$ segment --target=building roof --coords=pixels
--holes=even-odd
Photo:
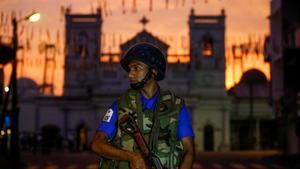
[[[122,53],[123,53],[129,49],[129,48],[137,43],[142,42],[147,42],[152,44],[156,46],[162,50],[166,55],[168,50],[169,46],[168,44],[161,40],[157,37],[151,34],[151,33],[144,29],[145,30],[143,30],[135,35],[133,38],[127,41],[120,45],[120,46]]]

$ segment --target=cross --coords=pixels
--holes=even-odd
[[[143,27],[144,31],[145,30],[146,24],[150,22],[149,21],[144,15],[143,18],[138,22],[142,23]]]

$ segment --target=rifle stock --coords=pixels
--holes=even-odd
[[[134,137],[133,138],[140,149],[141,151],[141,153],[145,161],[147,168],[148,169],[164,169],[158,156],[151,152],[145,141],[145,140],[140,131],[135,121],[132,116],[125,114],[120,120],[119,124],[120,128],[132,137]]]

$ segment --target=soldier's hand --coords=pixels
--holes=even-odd
[[[146,169],[146,165],[144,160],[140,153],[133,152],[132,157],[130,161],[130,168],[133,169]]]

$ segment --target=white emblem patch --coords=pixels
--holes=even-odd
[[[111,119],[113,114],[113,110],[112,109],[108,109],[105,115],[106,116],[104,116],[102,121],[109,122],[110,122]]]

